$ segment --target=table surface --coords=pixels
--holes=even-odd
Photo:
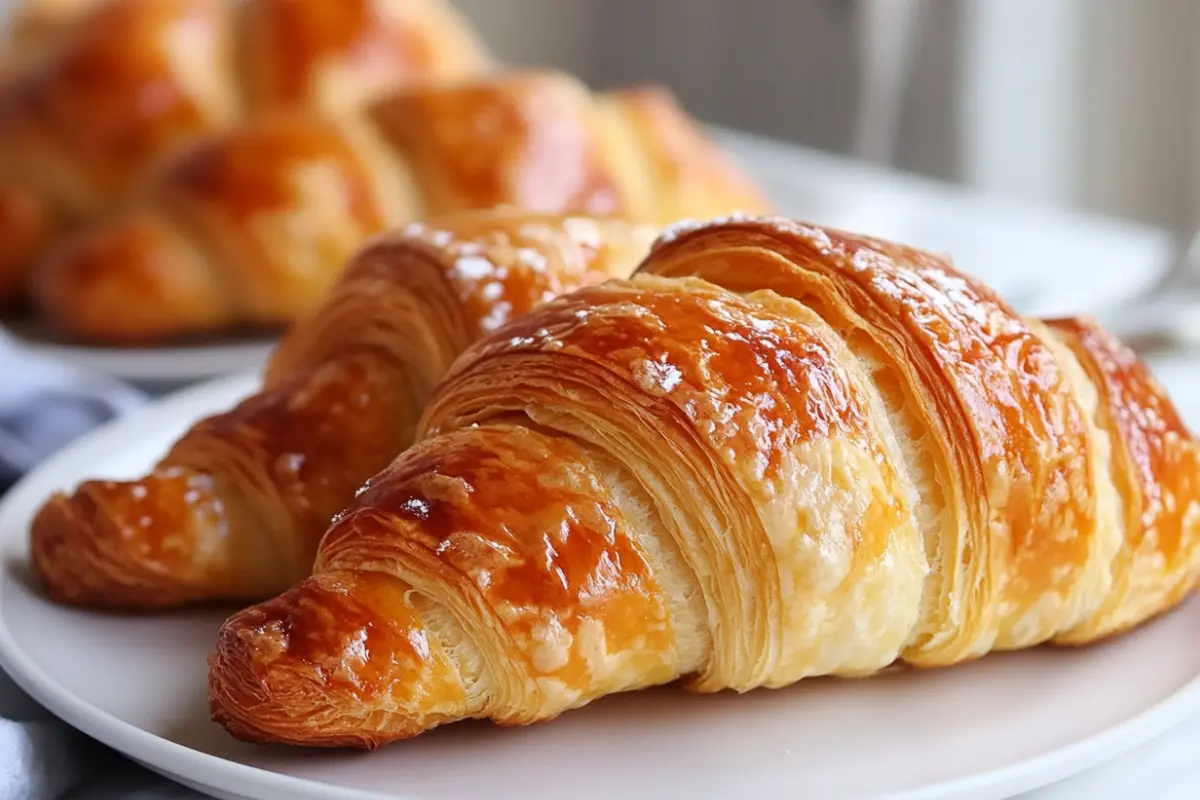
[[[1104,307],[1152,284],[1171,262],[1176,240],[1166,231],[1126,222],[1050,209],[1031,208],[987,198],[911,175],[904,175],[834,156],[718,129],[717,133],[753,171],[766,177],[767,188],[791,214],[816,222],[865,231],[954,254],[960,266],[985,278],[1027,312],[1043,314],[1068,313]],[[1024,796],[1028,800],[1071,800],[1107,796],[1200,797],[1200,764],[1194,757],[1196,741],[1200,741],[1200,718],[1100,768]]]

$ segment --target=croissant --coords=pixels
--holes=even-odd
[[[463,79],[492,69],[492,58],[464,18],[441,0],[44,0],[26,9],[15,37],[45,53],[0,92],[0,182],[32,194],[42,206],[27,230],[24,216],[0,216],[0,240],[36,241],[37,246],[11,254],[0,265],[0,273],[25,275],[58,237],[134,196],[150,168],[188,143],[264,113],[282,109],[307,109],[335,115],[347,112],[402,83]],[[13,298],[24,282],[10,278],[0,285],[0,300]]]
[[[1079,644],[1121,632],[1175,605],[1194,587],[1200,562],[1197,446],[1159,385],[1134,356],[1090,321],[1023,319],[987,288],[934,255],[887,242],[783,220],[747,218],[676,228],[661,238],[634,278],[581,289],[525,314],[470,346],[437,388],[420,424],[418,442],[367,483],[324,535],[312,575],[277,597],[233,615],[220,629],[208,677],[213,716],[235,736],[249,741],[372,748],[470,717],[512,726],[544,721],[604,695],[679,680],[696,692],[781,687],[810,676],[866,676],[896,663],[932,668],[1044,642]]]
[[[309,313],[361,242],[376,232],[430,216],[507,205],[548,213],[618,216],[649,224],[767,208],[764,198],[687,116],[666,90],[639,87],[595,97],[575,78],[553,71],[512,72],[452,85],[428,85],[395,93],[371,106],[369,120],[329,119],[293,114],[274,115],[194,146],[167,166],[126,215],[78,237],[55,253],[34,278],[34,297],[41,312],[58,329],[82,340],[128,343],[149,342],[238,327],[275,328]]]
[[[31,548],[35,571],[54,599],[77,605],[153,609],[207,601],[265,599],[309,575],[319,536],[362,483],[411,443],[424,400],[457,355],[474,339],[559,293],[616,276],[627,276],[649,249],[657,229],[616,220],[601,221],[502,210],[462,213],[375,239],[354,260],[315,315],[291,331],[271,357],[261,391],[230,410],[200,421],[181,437],[148,476],[133,482],[88,481],[69,494],[52,496],[33,520]]]

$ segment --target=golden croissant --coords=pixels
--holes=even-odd
[[[69,495],[52,496],[33,520],[31,545],[34,569],[52,597],[65,603],[147,610],[205,601],[266,599],[309,574],[319,539],[335,513],[347,505],[360,485],[410,444],[426,398],[457,355],[473,340],[558,294],[612,277],[626,277],[646,253],[658,229],[624,222],[498,210],[455,214],[376,239],[355,258],[318,312],[288,335],[273,355],[261,391],[228,411],[197,422],[167,453],[148,476],[132,482],[88,480]]]
[[[493,70],[493,59],[466,19],[444,0],[34,0],[19,5],[8,56],[17,63],[13,78],[0,89],[0,201],[0,242],[17,241],[21,246],[0,245],[0,306],[19,296],[30,269],[60,237],[135,196],[148,174],[160,160],[198,139],[281,109],[301,109],[341,115],[400,85],[459,80]],[[14,195],[23,205],[13,212]]]
[[[866,676],[898,662],[925,668],[955,664],[998,650],[1093,641],[1128,629],[1174,606],[1194,588],[1200,563],[1200,474],[1196,445],[1161,387],[1132,354],[1090,321],[1024,319],[987,288],[934,255],[882,241],[782,220],[746,218],[676,229],[663,236],[634,278],[578,290],[539,307],[471,345],[440,384],[421,419],[419,442],[369,481],[323,536],[311,578],[225,621],[209,663],[212,715],[236,737],[254,741],[372,748],[468,717],[515,725],[544,721],[610,693],[677,681],[698,693],[784,686],[813,675]]]
[[[351,254],[372,234],[430,216],[507,205],[544,213],[619,216],[638,222],[665,224],[677,219],[765,209],[766,200],[664,90],[640,87],[597,96],[569,75],[551,71],[509,73],[446,85],[428,85],[392,93],[372,105],[366,115],[336,119],[294,114],[273,115],[196,145],[165,165],[126,214],[75,238],[51,257],[33,280],[34,303],[57,329],[87,341],[147,342],[244,326],[276,327],[310,313]]]

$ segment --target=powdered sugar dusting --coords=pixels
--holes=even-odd
[[[684,236],[699,230],[749,222],[757,222],[771,226],[782,225],[796,225],[792,221],[782,218],[762,215],[739,211],[736,211],[724,216],[703,220],[688,218],[680,220],[664,229],[654,244],[654,249],[671,243]]]

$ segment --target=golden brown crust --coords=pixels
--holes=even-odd
[[[39,511],[32,528],[32,556],[34,568],[55,601],[70,604],[133,607],[177,603],[180,598],[207,597],[222,577],[210,574],[211,564],[194,556],[205,548],[199,540],[221,526],[222,511],[209,478],[177,470],[160,470],[133,485],[94,480],[79,486],[72,496],[56,495]],[[153,515],[154,528],[141,524]]]
[[[797,306],[752,297],[749,302],[703,282],[645,280],[581,290],[519,319],[500,337],[485,339],[462,356],[429,405],[423,424],[430,433],[485,423],[496,416],[523,410],[539,423],[557,427],[600,447],[614,447],[617,428],[624,447],[638,454],[669,450],[677,464],[612,452],[628,472],[655,484],[676,484],[669,495],[654,498],[666,507],[678,507],[697,496],[710,512],[679,548],[697,559],[691,566],[700,575],[741,577],[702,584],[714,639],[713,659],[691,685],[703,689],[782,685],[813,666],[805,661],[813,645],[803,621],[813,611],[800,573],[806,561],[790,538],[796,529],[777,504],[812,477],[799,465],[802,452],[824,462],[827,447],[836,447],[840,464],[821,464],[827,480],[856,488],[869,498],[852,509],[811,506],[800,515],[838,525],[857,543],[847,555],[847,587],[855,576],[873,570],[925,569],[910,557],[916,538],[909,487],[885,459],[888,450],[861,376],[843,369],[845,357],[831,331]],[[871,631],[874,648],[908,634],[908,625]],[[896,624],[915,613],[915,594],[894,598]],[[553,416],[572,405],[570,423]],[[835,618],[838,604],[826,596],[824,605]],[[783,526],[775,527],[775,514],[785,515]]]
[[[385,227],[385,212],[369,167],[349,145],[339,125],[306,115],[281,114],[263,117],[252,124],[192,146],[164,166],[143,204],[109,222],[83,231],[52,256],[36,276],[34,299],[59,331],[92,342],[144,343],[221,330],[235,324],[274,327],[294,321],[314,307],[362,241]]]
[[[1135,354],[1090,319],[1072,318],[1050,320],[1047,325],[1063,338],[1079,358],[1100,395],[1098,417],[1113,441],[1114,479],[1124,502],[1124,544],[1113,563],[1114,587],[1096,614],[1058,639],[1062,643],[1082,643],[1118,633],[1180,603],[1200,578],[1200,515],[1191,500],[1200,494],[1200,449],[1173,406],[1165,390]]]
[[[305,324],[293,329],[274,353],[267,374],[268,384],[337,356],[342,349],[374,342],[376,347],[388,349],[375,333],[396,325],[398,320],[428,313],[440,335],[436,340],[425,339],[415,331],[391,338],[391,346],[406,345],[421,351],[429,369],[412,376],[428,392],[458,354],[472,341],[558,295],[614,277],[627,277],[648,251],[658,229],[619,221],[539,214],[508,207],[459,213],[408,226],[377,238],[348,265],[319,311]]]
[[[465,690],[440,645],[426,636],[408,586],[387,575],[368,571],[344,575],[329,573],[305,580],[282,596],[237,615],[235,624],[224,628],[209,664],[220,679],[211,684],[213,716],[236,737],[253,742],[290,742],[295,726],[291,707],[278,701],[280,696],[310,699],[304,706],[312,711],[299,745],[374,749],[401,734],[394,726],[409,710],[428,709],[410,735],[437,724],[443,717],[442,707],[452,710],[465,700]],[[358,710],[366,699],[385,701],[387,711],[363,717]],[[391,654],[389,659],[375,657],[376,652]]]
[[[488,81],[417,88],[386,97],[371,108],[372,119],[417,176],[425,209],[432,215],[460,209],[511,205],[533,211],[601,215],[626,213],[629,203],[605,165],[592,116],[592,96],[580,82],[559,72],[513,72]]]
[[[42,268],[34,274],[29,291],[41,314],[61,336],[89,343],[137,344],[171,338],[179,332],[200,333],[225,329],[238,318],[224,287],[186,235],[160,215],[147,210],[136,210],[123,217],[121,226],[83,229],[49,254]]]
[[[680,667],[667,608],[618,504],[603,498],[602,479],[579,444],[500,425],[446,440],[431,439],[370,485],[328,533],[319,574],[284,594],[233,619],[224,626],[211,663],[213,714],[241,739],[323,745],[379,745],[464,716],[487,716],[504,725],[524,724],[551,717],[608,690],[666,682]],[[476,648],[454,647],[431,630],[431,608],[452,594],[479,620],[468,623],[500,656],[478,648],[479,661],[466,671],[460,662]],[[364,630],[376,632],[396,623],[405,627],[403,641],[364,648],[346,647]],[[351,575],[388,589],[391,598],[347,584]],[[417,585],[398,577],[410,571],[419,576]],[[361,571],[364,555],[380,569]],[[329,596],[331,585],[346,593]],[[443,633],[457,624],[445,619]]]
[[[330,3],[320,0],[251,0],[244,4],[221,0],[105,0],[69,29],[51,58],[23,74],[16,87],[6,92],[6,113],[0,131],[18,138],[6,141],[14,165],[36,153],[66,184],[64,198],[87,210],[126,197],[143,170],[180,145],[268,109],[344,110],[364,100],[381,86],[405,78],[413,81],[474,74],[487,63],[466,23],[433,0],[400,3],[357,1]],[[244,97],[243,84],[253,88]],[[234,54],[247,56],[243,65]]]
[[[45,62],[23,74],[4,95],[0,126],[4,167],[24,174],[76,213],[95,213],[117,198],[126,197],[143,167],[180,144],[233,121],[238,110],[229,75],[225,72],[228,22],[224,3],[217,0],[117,0],[101,3],[68,32],[69,37]]]
[[[664,237],[642,270],[665,275],[697,275],[740,292],[767,287],[812,306],[847,338],[859,340],[862,355],[880,363],[880,380],[893,387],[893,406],[907,408],[938,452],[931,454],[928,506],[946,509],[938,523],[944,579],[957,593],[907,658],[935,663],[1002,646],[1020,646],[1042,641],[1087,611],[1080,593],[1092,589],[1086,577],[1105,574],[1117,542],[1113,521],[1100,519],[1093,460],[1085,416],[1050,346],[990,290],[932,254],[862,236],[781,221],[747,219],[714,226],[683,226]],[[967,602],[967,598],[992,598],[992,602]]]
[[[152,201],[167,210],[205,248],[209,270],[215,272],[242,320],[259,325],[286,325],[312,310],[361,243],[389,223],[369,165],[351,146],[338,126],[307,115],[270,116],[223,136],[200,143],[167,167],[160,181],[151,189]]]
[[[244,4],[240,26],[248,107],[257,108],[312,108],[330,111],[354,109],[386,90],[409,84],[456,80],[476,75],[491,67],[487,49],[456,9],[440,0],[339,0],[336,4],[322,0],[252,0]]]
[[[422,418],[418,442],[368,482],[323,538],[311,577],[274,600],[226,621],[209,669],[213,716],[239,737],[296,744],[378,746],[457,719],[486,718],[507,725],[543,721],[606,694],[679,678],[697,692],[786,685],[809,675],[867,676],[899,663],[938,667],[968,661],[994,649],[1087,641],[1137,625],[1194,589],[1200,563],[1196,445],[1163,392],[1131,354],[1089,322],[1023,319],[985,287],[929,253],[877,240],[782,220],[743,218],[676,230],[663,237],[634,278],[580,289],[529,311],[470,345],[440,383]],[[395,619],[422,648],[347,650],[367,620]],[[395,671],[408,681],[401,704],[372,676]],[[349,586],[358,577],[392,589],[392,598]],[[263,619],[289,636],[263,635]],[[356,602],[324,594],[335,585]]]
[[[277,354],[262,391],[228,411],[199,422],[176,443],[150,476],[135,482],[89,482],[69,496],[55,498],[37,515],[32,532],[35,568],[54,597],[85,605],[155,608],[215,599],[261,599],[282,590],[308,573],[318,540],[333,515],[348,503],[363,480],[380,470],[411,441],[426,395],[462,349],[486,329],[485,323],[544,302],[550,295],[632,271],[654,232],[620,223],[524,214],[512,210],[436,220],[417,230],[379,240],[360,255],[320,312],[292,332]]]

